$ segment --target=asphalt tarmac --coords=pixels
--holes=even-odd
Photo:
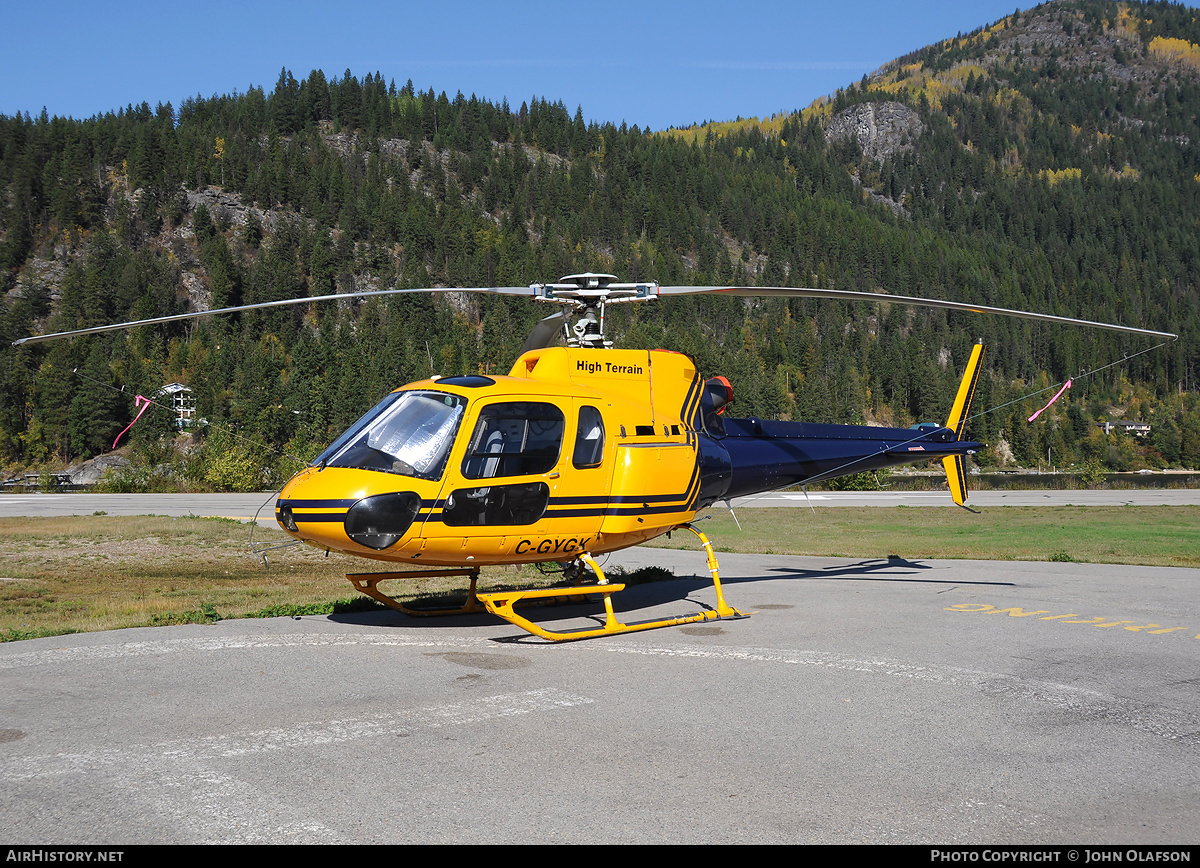
[[[489,616],[415,620],[397,613],[251,620],[68,636],[0,644],[0,840],[32,844],[249,843],[778,843],[1192,844],[1200,835],[1200,570],[1050,563],[828,559],[725,554],[720,557],[728,601],[752,617],[551,646]],[[615,598],[626,621],[693,612],[715,601],[707,577],[634,586]],[[669,565],[680,576],[708,577],[701,553],[638,548],[612,556],[606,566]],[[536,611],[559,628],[595,623],[599,605]]]

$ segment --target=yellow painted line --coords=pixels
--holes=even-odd
[[[1035,610],[1027,611],[1021,607],[999,607],[985,603],[963,603],[943,608],[945,612],[987,614],[990,615],[1001,614],[1017,618],[1031,618],[1042,621],[1053,621],[1065,624],[1077,624],[1103,628],[1119,627],[1123,630],[1134,632],[1144,632],[1151,635],[1159,635],[1193,630],[1184,626],[1166,627],[1157,623],[1141,623],[1129,620],[1112,620],[1106,616],[1084,617],[1079,613],[1051,614],[1050,610]],[[1200,633],[1193,637],[1200,641]]]

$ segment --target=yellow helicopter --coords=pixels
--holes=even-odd
[[[279,526],[297,540],[322,549],[406,565],[402,571],[347,575],[358,590],[409,615],[488,611],[546,640],[561,641],[744,616],[725,602],[712,543],[692,523],[699,511],[719,501],[912,462],[942,459],[953,501],[964,506],[967,495],[964,459],[982,446],[962,438],[982,360],[982,343],[973,348],[946,424],[896,428],[728,418],[734,388],[724,377],[702,378],[691,358],[669,350],[614,350],[603,334],[605,305],[686,294],[775,295],[885,302],[1014,316],[1173,339],[1168,333],[1028,312],[876,293],[777,287],[666,287],[653,283],[619,283],[614,275],[589,273],[565,276],[557,283],[472,290],[532,297],[563,308],[540,322],[507,376],[441,376],[403,386],[388,394],[279,491],[275,512]],[[634,546],[675,530],[691,531],[705,548],[716,595],[716,607],[676,617],[622,624],[614,613],[611,595],[625,587],[608,581],[595,556]],[[413,610],[379,590],[381,582],[443,575],[467,576],[471,584],[465,605],[453,609]],[[516,611],[518,603],[565,597],[601,596],[606,611],[602,627],[549,631]],[[476,580],[483,565],[561,563],[576,587],[476,593]],[[340,295],[285,300],[23,338],[17,344],[253,309],[347,298]],[[437,289],[365,291],[357,296],[463,290]],[[550,346],[563,331],[567,346]],[[590,570],[596,584],[581,584]]]

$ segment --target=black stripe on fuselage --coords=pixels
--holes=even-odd
[[[689,510],[689,494],[627,496],[584,496],[551,498],[546,511],[538,520],[554,518],[573,518],[664,514]],[[292,512],[292,521],[299,523],[323,523],[344,522],[348,509],[325,512]],[[444,499],[422,502],[417,520],[443,523]],[[303,502],[308,508],[339,507],[357,502],[352,500],[304,501],[284,501],[282,505],[293,506]],[[276,512],[276,518],[280,517],[281,506]]]

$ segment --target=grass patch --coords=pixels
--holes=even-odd
[[[740,530],[727,511],[713,509],[699,526],[712,540],[717,551],[819,556],[928,558],[1049,561],[1200,567],[1200,506],[1105,507],[1049,506],[1045,507],[989,507],[978,515],[948,507],[916,507],[903,510],[876,507],[809,509],[787,508],[739,509]],[[652,545],[688,549],[696,545],[690,534],[673,534],[673,538],[656,540]]]
[[[230,618],[291,616],[366,611],[380,606],[368,597],[352,595],[344,574],[395,567],[325,552],[303,545],[269,552],[269,569],[249,552],[250,526],[233,520],[186,517],[73,516],[48,518],[0,518],[0,641],[142,626],[213,623]],[[456,577],[390,583],[386,590],[403,601],[430,595],[466,595],[467,579]],[[479,583],[481,591],[501,585],[549,585],[561,577],[538,572],[536,568],[485,568]],[[289,539],[277,530],[255,530],[255,542],[283,542]]]
[[[379,605],[365,596],[347,595],[346,573],[390,568],[301,546],[271,552],[269,570],[248,552],[250,526],[229,520],[159,517],[78,516],[53,518],[0,518],[0,641],[138,626],[212,623],[227,618],[317,615],[370,610]],[[1026,560],[1200,567],[1200,507],[1054,507],[990,507],[981,516],[950,508],[829,508],[816,511],[797,508],[739,510],[740,530],[726,511],[715,510],[699,525],[719,551],[865,558]],[[403,601],[465,595],[465,577],[390,583],[385,590]],[[518,586],[549,586],[562,577],[529,567],[484,569],[479,590]],[[610,570],[610,579],[630,584],[672,578],[670,571],[649,569],[627,574]],[[693,535],[677,533],[651,542],[655,546],[696,549]],[[255,530],[256,542],[284,541],[280,531]]]
[[[605,572],[607,577],[612,583],[620,583],[630,586],[672,580],[676,577],[673,571],[664,567],[648,566],[627,572],[619,566]]]

